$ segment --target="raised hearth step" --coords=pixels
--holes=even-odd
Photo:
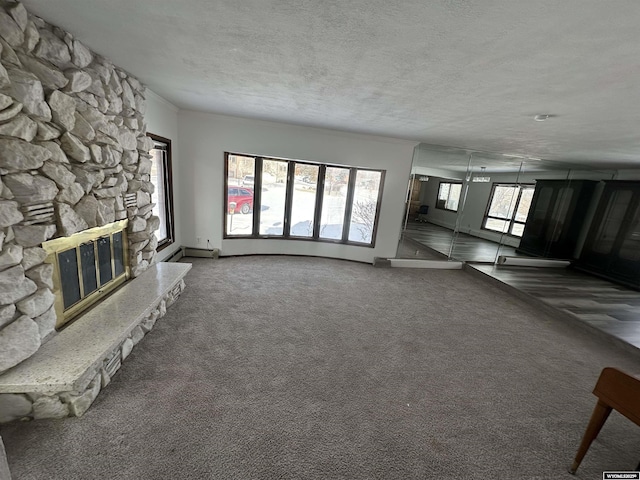
[[[158,308],[158,304],[183,281],[184,277],[191,268],[191,264],[183,263],[157,263],[138,277],[128,282],[57,334],[40,348],[33,356],[0,376],[0,394],[13,393],[37,393],[47,395],[73,391],[80,392],[85,390],[106,358],[110,356],[154,310]]]

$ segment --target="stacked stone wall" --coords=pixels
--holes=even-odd
[[[45,241],[128,218],[130,263],[133,276],[139,275],[154,261],[157,242],[154,232],[159,227],[159,219],[153,215],[150,150],[154,143],[146,136],[145,111],[145,88],[137,79],[86,47],[71,34],[29,13],[20,2],[0,2],[0,374],[28,358],[55,332],[56,316],[53,306],[53,267],[44,262],[46,256],[41,244]]]

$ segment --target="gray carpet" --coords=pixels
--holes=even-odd
[[[616,366],[632,373],[640,373],[640,362],[585,332],[536,312],[534,308],[462,271],[387,269],[329,259],[255,256],[217,260],[190,259],[195,266],[187,278],[187,290],[137,347],[83,418],[10,424],[0,428],[14,479],[310,479],[321,478],[344,479],[574,479],[567,471],[596,400],[590,392],[603,366]],[[601,479],[603,470],[633,469],[640,459],[640,428],[614,412],[588,454],[576,478]]]

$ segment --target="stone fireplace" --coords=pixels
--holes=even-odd
[[[24,363],[33,363],[41,350],[66,341],[56,339],[69,329],[56,330],[87,306],[77,306],[80,298],[94,299],[96,291],[114,288],[127,277],[133,278],[132,284],[149,269],[156,269],[155,259],[157,240],[154,232],[160,225],[150,198],[154,187],[150,180],[152,140],[147,136],[145,118],[145,87],[135,77],[89,49],[71,34],[29,13],[21,3],[9,1],[0,4],[0,419],[47,417],[45,413],[33,414],[36,395],[5,380],[21,375],[26,378]],[[152,318],[147,327],[166,309],[167,299],[175,299],[184,284],[177,277],[161,288],[131,324],[123,320],[123,333],[111,339],[113,351],[96,353],[111,358],[97,358],[88,363],[94,376],[88,383],[85,376],[62,387],[74,387],[65,394],[42,387],[42,391],[63,405],[55,413],[77,414],[83,410],[71,407],[74,398],[84,395],[87,389],[99,390],[108,380],[94,373],[104,367],[114,369],[116,349],[122,355],[122,344],[133,335],[136,325]],[[72,272],[75,264],[77,279],[62,283],[59,275]],[[81,239],[73,247],[60,250],[70,239]],[[121,234],[105,233],[113,225],[121,226]],[[25,413],[2,417],[3,409]],[[117,277],[117,282],[109,284],[107,276]],[[80,325],[83,314],[71,326]],[[35,384],[26,382],[27,388],[37,388]],[[119,255],[122,265],[113,263]],[[97,231],[97,240],[88,240]],[[142,336],[135,329],[136,341]],[[101,268],[109,262],[111,269]]]

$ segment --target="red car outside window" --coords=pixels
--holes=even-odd
[[[230,205],[232,202],[236,204],[235,208],[235,212],[240,212],[243,214],[248,214],[253,208],[253,199],[254,195],[253,190],[248,188],[242,187],[228,187],[228,212]]]

